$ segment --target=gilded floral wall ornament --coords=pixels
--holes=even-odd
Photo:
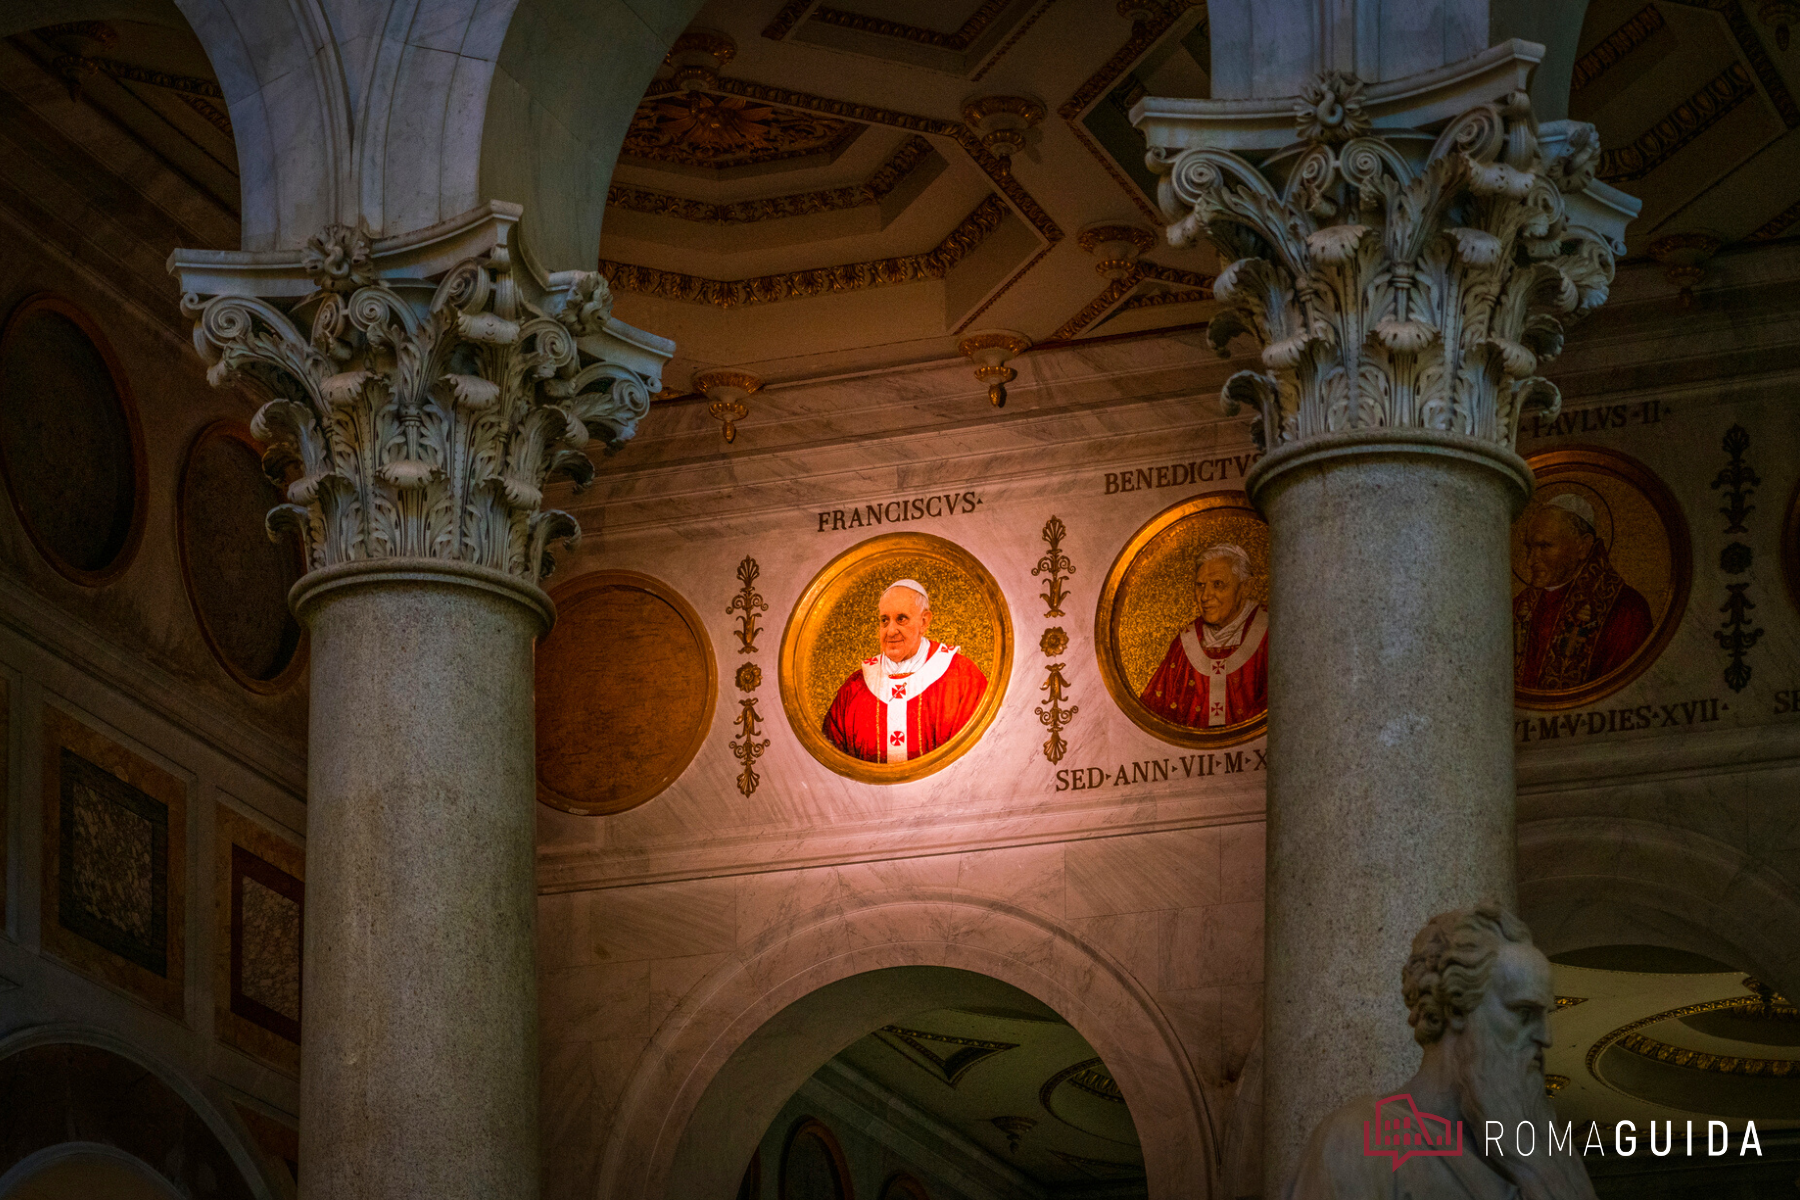
[[[1471,108],[1445,126],[1422,159],[1410,140],[1370,135],[1353,78],[1331,71],[1312,81],[1296,119],[1307,144],[1277,177],[1232,152],[1206,147],[1148,152],[1172,246],[1211,241],[1227,264],[1213,286],[1223,306],[1208,334],[1222,356],[1234,335],[1249,334],[1262,347],[1260,368],[1239,372],[1226,383],[1221,400],[1229,413],[1248,403],[1258,415],[1253,430],[1266,450],[1327,432],[1376,427],[1423,429],[1470,436],[1511,448],[1524,411],[1557,411],[1561,395],[1539,370],[1561,351],[1565,326],[1605,302],[1619,246],[1570,217],[1564,194],[1585,188],[1594,145],[1591,128],[1564,122],[1555,138],[1541,139],[1525,92]]]
[[[723,439],[728,443],[734,442],[737,434],[737,424],[749,415],[748,397],[763,387],[763,380],[747,372],[716,369],[697,373],[691,379],[692,389],[708,397],[708,412],[721,423]]]
[[[1002,330],[982,332],[963,339],[958,346],[959,351],[976,364],[975,375],[977,381],[987,385],[990,403],[995,407],[1004,407],[1007,397],[1006,384],[1017,378],[1017,371],[1005,364],[1012,358],[1030,349],[1030,340],[1015,332]]]
[[[196,322],[194,343],[209,365],[209,382],[245,379],[272,397],[253,418],[253,433],[270,446],[264,462],[272,477],[294,469],[284,503],[268,514],[270,528],[298,531],[311,569],[381,557],[440,559],[492,568],[533,584],[550,569],[549,544],[560,539],[572,545],[580,532],[573,517],[541,506],[547,480],[564,475],[583,487],[594,475],[585,447],[594,439],[610,451],[631,437],[648,409],[650,378],[581,348],[605,328],[611,300],[604,280],[588,271],[553,274],[542,302],[528,303],[514,274],[506,238],[444,272],[428,303],[402,294],[375,275],[370,237],[363,230],[331,225],[309,240],[301,265],[317,290],[288,305],[246,295],[183,295],[182,311]]]
[[[740,628],[733,633],[740,639],[740,653],[757,653],[756,639],[760,632],[759,614],[767,611],[769,605],[755,589],[755,583],[760,574],[760,567],[754,557],[746,556],[736,569],[741,588],[726,609],[727,616],[736,613]],[[742,673],[740,668],[740,687]]]
[[[1062,606],[1067,594],[1066,579],[1076,571],[1071,560],[1062,550],[1061,543],[1067,532],[1066,525],[1054,514],[1045,523],[1041,536],[1048,547],[1032,570],[1032,576],[1045,578],[1046,590],[1039,595],[1046,605],[1045,617],[1060,617],[1065,615]],[[1046,649],[1046,653],[1057,653]]]
[[[1068,634],[1059,626],[1047,628],[1040,639],[1040,651],[1051,658],[1061,655],[1066,649],[1069,643]]]

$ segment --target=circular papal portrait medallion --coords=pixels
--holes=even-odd
[[[627,571],[597,571],[576,577],[550,591],[559,611],[556,626],[540,643],[536,654],[537,766],[539,801],[567,812],[596,815],[624,812],[648,801],[673,783],[693,760],[711,728],[717,695],[716,667],[711,644],[699,615],[675,589],[653,577]]]
[[[1157,514],[1128,540],[1107,574],[1096,615],[1095,642],[1105,684],[1117,704],[1140,727],[1166,741],[1190,747],[1224,747],[1260,736],[1266,728],[1268,631],[1268,527],[1242,492],[1223,492],[1193,498]]]
[[[1670,639],[1684,612],[1691,580],[1691,552],[1687,525],[1670,490],[1644,465],[1618,452],[1572,447],[1528,458],[1537,481],[1535,495],[1512,528],[1514,671],[1517,705],[1533,709],[1561,709],[1589,703],[1623,688],[1653,662]]]
[[[1007,685],[1012,652],[1010,614],[998,584],[977,559],[952,542],[928,534],[902,533],[871,538],[831,560],[808,585],[791,614],[781,641],[780,682],[784,710],[802,743],[816,759],[839,774],[870,783],[899,783],[933,773],[965,753],[991,724]]]

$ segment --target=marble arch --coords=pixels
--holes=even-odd
[[[1522,824],[1519,835],[1519,909],[1547,954],[1608,944],[1655,944],[1729,960],[1769,981],[1786,996],[1800,989],[1800,954],[1794,950],[1792,932],[1800,926],[1800,905],[1793,888],[1733,848],[1704,835],[1647,820],[1612,818],[1562,818]]]
[[[763,1130],[795,1089],[832,1055],[865,1033],[906,1013],[953,1001],[957,985],[934,972],[891,972],[887,968],[953,968],[985,975],[1029,992],[1064,1015],[1101,1054],[1127,1098],[1142,1141],[1151,1196],[1202,1199],[1214,1194],[1215,1135],[1197,1077],[1168,1021],[1130,971],[1056,921],[968,891],[944,889],[867,894],[851,908],[824,907],[751,944],[715,969],[678,1004],[646,1049],[622,1095],[599,1173],[598,1200],[730,1196]]]
[[[272,1185],[246,1133],[190,1079],[131,1040],[104,1029],[83,1024],[58,1022],[28,1027],[0,1040],[0,1064],[28,1050],[73,1045],[96,1048],[141,1068],[173,1093],[203,1124],[223,1148],[256,1200],[275,1200],[281,1193]],[[56,1160],[55,1145],[35,1151],[12,1168],[33,1162],[32,1172]],[[0,1172],[9,1185],[26,1177],[22,1170],[17,1177],[9,1170]]]

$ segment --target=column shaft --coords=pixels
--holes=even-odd
[[[1515,454],[1475,439],[1392,429],[1325,435],[1283,449],[1258,464],[1247,483],[1271,525],[1270,746],[1265,988],[1265,1196],[1278,1197],[1295,1172],[1306,1137],[1322,1117],[1355,1095],[1383,1094],[1415,1071],[1420,1051],[1411,1039],[1399,979],[1414,934],[1431,915],[1491,897],[1512,906],[1515,871],[1511,642],[1508,577],[1510,520],[1529,492],[1529,470]]]
[[[527,1200],[536,1196],[538,1178],[534,843],[533,639],[548,627],[552,609],[541,590],[492,570],[451,563],[389,559],[327,568],[308,575],[295,589],[294,605],[312,634],[300,1190],[305,1200],[455,1200]]]

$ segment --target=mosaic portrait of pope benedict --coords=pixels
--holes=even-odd
[[[930,595],[924,585],[907,577],[889,584],[879,596],[876,615],[878,649],[842,683],[823,721],[823,733],[834,747],[853,758],[872,763],[904,763],[929,753],[953,739],[978,711],[989,684],[984,674],[960,649],[930,638],[932,616]]]
[[[1262,715],[1267,709],[1268,620],[1266,607],[1252,597],[1249,585],[1254,571],[1248,553],[1238,545],[1222,542],[1201,552],[1194,573],[1196,617],[1172,639],[1163,659],[1138,698],[1151,713],[1176,724],[1197,729],[1235,725]]]

